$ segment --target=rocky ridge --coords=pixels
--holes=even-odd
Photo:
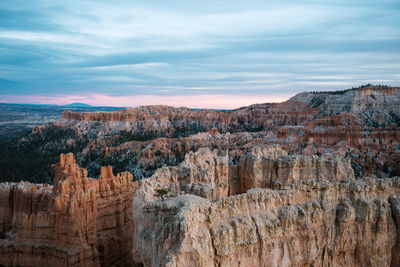
[[[396,87],[381,87],[367,86],[359,89],[340,91],[333,93],[316,92],[314,93],[302,93],[298,94],[291,99],[294,101],[298,101],[308,103],[309,106],[322,108],[320,116],[335,115],[345,112],[356,116],[362,122],[369,126],[378,127],[386,127],[399,124],[400,89]]]

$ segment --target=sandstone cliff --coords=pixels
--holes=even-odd
[[[229,186],[229,158],[227,154],[219,156],[216,150],[212,152],[208,149],[204,148],[196,152],[191,152],[185,155],[185,160],[177,167],[166,166],[157,170],[151,178],[140,180],[140,187],[137,192],[143,200],[148,201],[155,199],[154,194],[156,189],[161,188],[167,188],[171,189],[170,195],[174,196],[178,195],[182,192],[198,195],[205,198],[213,199],[228,196]]]
[[[330,155],[331,159],[326,156],[316,156],[288,155],[286,151],[275,145],[268,147],[254,147],[251,152],[242,155],[239,160],[237,171],[240,182],[240,187],[239,191],[243,193],[252,188],[279,188],[284,185],[289,184],[301,179],[306,180],[314,179],[319,180],[328,180],[337,181],[350,179],[354,180],[354,173],[349,160],[339,156],[334,155]]]
[[[201,148],[196,152],[189,152],[185,157],[184,161],[177,166],[165,166],[157,170],[150,178],[141,180],[136,194],[138,198],[148,201],[156,199],[155,194],[156,190],[162,188],[170,188],[170,196],[176,196],[182,193],[191,194],[214,200],[236,194],[243,193],[252,188],[279,188],[299,180],[327,180],[338,181],[355,179],[349,160],[339,156],[310,156],[294,155],[288,156],[287,152],[278,145],[255,147],[249,152],[241,155],[238,164],[233,164],[228,152],[220,155],[217,150],[211,151],[207,148]]]
[[[122,173],[114,176],[110,167],[103,167],[99,179],[92,179],[87,177],[87,171],[78,167],[72,154],[60,155],[60,161],[57,166],[54,187],[22,182],[18,184],[12,184],[8,183],[0,185],[0,224],[1,228],[0,251],[0,265],[11,266],[73,266],[126,265],[132,262],[131,254],[133,225],[132,220],[132,206],[131,202],[135,192],[136,184],[132,182],[132,175],[128,173]]]
[[[317,266],[333,264],[350,264],[357,261],[352,255],[354,247],[343,252],[350,254],[341,260],[335,255],[330,259],[324,259],[322,250],[326,250],[338,239],[347,240],[348,236],[339,232],[332,240],[324,241],[328,230],[322,229],[325,223],[332,229],[336,229],[336,217],[333,213],[346,196],[350,198],[353,193],[354,175],[348,160],[339,157],[329,158],[313,156],[290,156],[278,146],[271,147],[255,148],[250,152],[241,156],[238,165],[228,165],[227,155],[218,155],[217,151],[211,152],[207,149],[201,149],[197,152],[190,152],[178,167],[165,167],[160,169],[151,178],[140,180],[133,202],[134,216],[133,254],[135,263],[147,266],[287,266],[308,266],[313,263]],[[245,192],[252,187],[276,187],[277,181],[281,186],[298,181],[296,185],[287,187],[282,190],[251,190],[247,193],[230,197],[226,196]],[[156,200],[155,190],[159,188],[171,188],[169,199],[165,201]],[[382,186],[389,191],[384,193],[385,197],[400,190],[400,188],[391,189],[390,185]],[[379,235],[383,240],[386,235],[396,233],[395,225],[391,224],[391,233],[384,231]],[[377,266],[381,263],[389,264],[391,260],[390,252],[383,261],[371,262]],[[385,246],[392,249],[396,243],[395,238],[386,242]],[[342,248],[337,248],[336,254],[342,254]],[[363,236],[361,232],[358,237],[361,244]],[[377,258],[381,256],[382,251],[377,251]],[[303,250],[301,246],[307,244],[307,249]],[[333,193],[327,193],[331,186]],[[355,228],[359,222],[352,222]],[[366,245],[372,250],[373,244]],[[343,182],[330,183],[330,180]],[[374,238],[376,234],[372,233],[370,238]],[[311,179],[308,183],[303,179]],[[385,210],[385,218],[389,216]],[[301,255],[293,257],[296,253]],[[369,227],[369,221],[365,227]],[[347,186],[346,190],[341,188]]]
[[[142,216],[134,231],[134,261],[149,266],[399,266],[399,243],[400,178],[386,179],[366,179],[342,183],[334,182],[299,181],[281,190],[261,189],[254,189],[245,194],[224,198],[215,202],[202,198],[190,195],[179,196],[166,201],[154,201],[145,204],[134,216]]]
[[[269,104],[257,104],[230,111],[206,110],[195,110],[187,108],[177,108],[159,105],[153,106],[144,106],[111,112],[76,112],[66,111],[62,113],[61,118],[55,125],[60,126],[73,126],[78,128],[83,132],[100,126],[102,130],[97,132],[103,135],[110,131],[131,131],[135,136],[147,139],[157,137],[169,137],[186,136],[216,128],[220,132],[235,132],[269,130],[278,126],[299,125],[304,125],[316,119],[326,116],[339,115],[343,113],[351,114],[356,118],[357,122],[370,127],[388,127],[400,124],[400,87],[378,87],[370,86],[360,88],[334,92],[308,92],[298,94],[285,102]],[[100,122],[96,126],[94,122]]]
[[[146,140],[158,137],[184,137],[189,135],[207,131],[214,128],[223,133],[228,132],[258,131],[264,129],[271,129],[277,126],[303,124],[313,119],[313,117],[322,109],[309,107],[307,103],[295,101],[272,104],[255,105],[232,111],[202,110],[196,110],[185,108],[177,108],[166,106],[144,106],[112,112],[104,112],[82,113],[67,111],[63,112],[60,120],[53,124],[58,127],[69,127],[76,128],[81,134],[88,134],[94,130],[100,135],[106,135],[110,132],[127,132],[137,139],[142,139]]]

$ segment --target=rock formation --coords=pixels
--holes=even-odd
[[[6,180],[13,176],[31,180],[51,183],[52,171],[51,164],[57,162],[58,155],[67,151],[74,152],[80,165],[86,168],[90,176],[94,177],[98,176],[100,167],[104,165],[112,165],[115,171],[130,171],[137,180],[151,176],[156,170],[164,165],[176,165],[183,161],[186,153],[206,147],[212,150],[218,149],[221,154],[228,150],[231,158],[236,164],[242,153],[247,153],[255,146],[279,144],[291,155],[314,155],[337,154],[349,158],[356,177],[390,177],[400,175],[400,169],[397,163],[400,161],[400,99],[400,88],[370,86],[346,91],[301,93],[282,103],[258,104],[229,111],[207,110],[196,110],[163,106],[152,106],[133,108],[112,112],[81,113],[66,111],[57,122],[35,128],[32,134],[4,147],[3,152],[0,151],[0,158],[4,163],[0,168],[0,179]],[[23,164],[18,163],[22,157],[29,159]],[[32,162],[29,168],[24,167]],[[9,154],[17,156],[10,158]]]
[[[199,110],[161,106],[142,107],[113,112],[81,113],[65,112],[57,122],[35,128],[33,133],[2,148],[0,175],[16,176],[13,168],[37,168],[51,185],[24,182],[0,184],[0,266],[272,266],[400,266],[400,177],[400,108],[400,88],[369,86],[345,91],[302,93],[283,103],[257,104],[231,111]],[[66,151],[76,151],[77,163],[71,154],[61,155],[54,169],[54,180],[48,178],[52,168],[41,163],[52,164],[54,154]],[[118,170],[129,170],[114,176],[111,166],[102,167],[110,164]]]
[[[136,183],[132,182],[132,175],[127,172],[114,176],[111,167],[103,167],[99,179],[87,178],[87,171],[78,167],[72,154],[60,155],[60,161],[57,166],[54,186],[38,185],[22,182],[18,184],[12,183],[0,184],[0,221],[1,225],[0,254],[0,265],[9,266],[95,266],[126,265],[132,262],[131,254],[133,225],[132,220],[132,206],[131,202],[135,192]]]
[[[170,196],[177,196],[183,192],[214,200],[236,194],[244,193],[253,188],[279,188],[296,181],[313,179],[322,181],[327,180],[338,181],[355,179],[349,160],[339,156],[310,156],[294,155],[288,156],[286,151],[278,145],[263,147],[254,147],[251,152],[242,154],[237,165],[231,163],[228,154],[219,155],[217,150],[211,151],[207,148],[201,148],[196,152],[190,152],[185,156],[185,160],[177,166],[165,166],[157,170],[150,178],[141,180],[136,195],[146,201],[154,200],[156,190],[160,188],[170,188]]]
[[[228,196],[229,190],[229,157],[226,155],[218,155],[216,150],[212,152],[208,148],[203,148],[198,151],[187,153],[185,159],[178,167],[163,167],[157,170],[151,178],[142,180],[141,189],[137,191],[145,201],[154,200],[154,193],[157,188],[170,188],[170,195],[178,195],[182,192],[198,195],[205,198],[214,199]]]
[[[303,179],[330,180],[335,181],[339,181],[343,179],[354,179],[354,173],[349,160],[335,155],[331,160],[325,156],[320,157],[315,155],[310,156],[294,155],[288,156],[286,151],[277,146],[271,146],[262,148],[258,147],[254,147],[251,152],[242,155],[239,160],[237,170],[240,181],[240,192],[243,193],[252,188],[278,188],[284,185]]]
[[[289,156],[278,146],[272,147],[256,148],[250,153],[243,155],[235,169],[241,169],[238,182],[232,184],[234,172],[230,171],[228,177],[222,176],[231,189],[227,192],[234,196],[215,198],[215,193],[204,194],[206,187],[215,192],[218,188],[214,182],[214,173],[226,173],[224,164],[218,166],[215,162],[226,162],[225,155],[219,156],[214,152],[202,149],[195,153],[191,152],[178,167],[165,167],[159,170],[150,178],[141,180],[134,198],[134,223],[133,247],[134,262],[148,266],[313,266],[397,266],[398,234],[396,211],[399,215],[400,178],[382,179],[367,178],[356,181],[348,160],[338,157],[330,159],[322,157]],[[154,190],[161,187],[172,188],[171,194],[166,201],[157,200],[154,194]],[[280,190],[250,188],[274,186],[275,181],[282,182],[279,186],[289,183]],[[201,190],[191,191],[190,181],[202,180]],[[244,192],[248,189],[247,193],[236,195],[232,194]],[[205,181],[202,175],[211,179]],[[249,188],[242,186],[247,183]]]
[[[399,252],[400,248],[400,178],[373,179],[369,178],[355,180],[349,160],[338,156],[291,156],[278,145],[264,147],[254,147],[250,152],[242,154],[237,165],[230,160],[228,151],[224,154],[204,148],[186,154],[184,161],[177,166],[166,166],[156,171],[152,177],[133,182],[133,176],[127,172],[114,176],[111,167],[102,167],[99,179],[88,178],[86,170],[78,167],[72,154],[62,155],[56,169],[55,186],[37,185],[25,182],[0,184],[0,266],[42,266],[46,265],[69,266],[307,266],[397,266],[400,262]],[[163,188],[171,189],[165,200],[157,198],[156,191]]]
[[[391,87],[368,86],[357,89],[338,91],[333,93],[327,92],[301,93],[293,97],[292,100],[308,103],[309,106],[322,108],[320,116],[335,115],[345,112],[353,115],[368,126],[379,127],[386,127],[392,125],[399,125],[400,99],[400,92],[399,88]]]
[[[333,182],[299,181],[280,190],[262,189],[252,189],[246,193],[221,199],[215,202],[192,195],[183,195],[164,201],[147,202],[134,213],[135,218],[143,218],[134,229],[134,261],[149,266],[399,266],[399,251],[400,177],[384,179],[365,179],[347,182]]]

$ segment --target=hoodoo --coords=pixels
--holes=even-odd
[[[86,169],[79,168],[74,159],[72,154],[62,154],[56,168],[56,174],[54,180],[54,186],[44,185],[37,185],[25,182],[0,184],[1,203],[0,212],[1,233],[0,246],[0,265],[9,266],[94,266],[129,265],[132,261],[131,253],[133,228],[132,217],[132,200],[138,182],[132,182],[132,175],[127,172],[113,175],[111,167],[103,167],[99,179],[88,178]]]

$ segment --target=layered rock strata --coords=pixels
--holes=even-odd
[[[157,189],[166,188],[170,189],[169,196],[176,196],[182,193],[191,194],[214,200],[232,195],[243,193],[252,188],[280,188],[295,181],[312,179],[321,181],[328,180],[336,181],[347,180],[355,180],[354,173],[349,160],[339,156],[314,156],[290,155],[278,145],[255,147],[249,152],[241,155],[238,164],[233,164],[229,157],[229,153],[219,154],[217,150],[211,151],[207,148],[201,148],[196,152],[189,152],[185,157],[184,161],[177,166],[165,166],[157,170],[150,178],[141,180],[137,193],[138,198],[148,201],[154,200]]]
[[[143,200],[148,201],[156,199],[154,195],[157,189],[162,188],[166,188],[170,189],[169,196],[175,196],[183,192],[196,195],[213,200],[219,198],[228,196],[229,190],[229,158],[227,154],[223,155],[219,155],[215,149],[212,153],[208,148],[203,148],[198,151],[186,154],[185,159],[179,166],[165,166],[157,170],[151,178],[147,179],[142,179],[140,183],[140,188],[137,192]]]
[[[299,181],[280,190],[262,189],[252,189],[246,193],[221,199],[215,202],[192,195],[183,195],[164,201],[153,201],[141,206],[135,206],[138,202],[135,196],[134,202],[135,210],[134,217],[141,218],[134,230],[134,261],[148,266],[399,266],[399,251],[400,177],[384,179],[365,179],[348,182],[333,182]]]
[[[114,176],[111,167],[102,167],[99,179],[88,178],[86,170],[78,167],[72,154],[60,155],[60,161],[57,166],[54,187],[21,182],[20,184],[7,183],[0,186],[0,224],[1,229],[0,250],[0,265],[9,266],[112,266],[122,266],[133,263],[131,254],[133,225],[132,218],[132,199],[135,193],[136,183],[132,182],[133,178],[131,174],[127,172]]]
[[[6,145],[0,153],[0,181],[10,181],[10,176],[37,182],[52,183],[52,164],[57,162],[59,154],[68,151],[74,152],[79,164],[87,169],[91,177],[98,177],[100,166],[111,164],[116,171],[130,171],[136,180],[151,176],[156,170],[164,165],[176,165],[183,161],[186,153],[206,147],[212,150],[217,149],[222,153],[228,150],[230,158],[236,164],[241,154],[249,152],[255,146],[279,144],[291,155],[314,155],[337,154],[350,158],[356,177],[391,177],[400,175],[400,168],[398,164],[400,160],[400,87],[367,86],[362,88],[331,92],[315,92],[301,93],[282,103],[257,104],[230,111],[210,110],[198,110],[160,106],[151,106],[132,108],[114,112],[79,113],[65,112],[57,122],[36,127],[32,133]]]
[[[128,130],[142,136],[163,136],[167,137],[182,136],[208,130],[212,128],[217,128],[219,132],[259,131],[261,129],[271,129],[271,127],[293,125],[303,125],[319,117],[337,115],[344,113],[348,113],[354,116],[364,125],[378,127],[387,127],[399,124],[400,104],[400,87],[385,87],[370,86],[356,89],[333,92],[307,92],[298,94],[284,103],[257,104],[231,111],[205,110],[195,110],[187,108],[177,108],[159,105],[153,106],[144,106],[112,112],[78,112],[64,111],[58,125],[79,125],[84,128],[84,122],[103,122],[102,129],[106,132],[110,130],[116,131]]]
[[[254,188],[279,188],[284,185],[289,184],[301,179],[312,180],[326,180],[339,181],[343,179],[347,179],[354,180],[354,173],[349,159],[334,155],[330,155],[330,159],[326,156],[318,156],[288,155],[287,152],[276,145],[267,147],[254,147],[251,152],[242,155],[239,160],[236,171],[240,182],[239,189],[240,193],[244,193],[248,190]]]
[[[65,112],[54,127],[71,128],[84,135],[90,135],[92,131],[96,136],[79,157],[88,157],[91,151],[98,151],[102,157],[119,159],[116,165],[120,164],[120,157],[129,158],[138,163],[136,169],[130,168],[137,178],[147,177],[164,163],[170,165],[183,160],[184,154],[202,147],[224,151],[247,151],[256,144],[279,144],[287,148],[289,154],[300,154],[307,155],[333,153],[345,154],[350,158],[357,177],[369,176],[374,177],[388,177],[400,175],[400,170],[396,164],[400,159],[400,87],[386,87],[368,86],[363,88],[332,92],[313,92],[301,93],[282,103],[258,104],[231,111],[199,110],[161,106],[150,106],[124,110],[116,112],[80,113]],[[115,141],[110,140],[108,136],[112,132],[122,139],[132,139],[114,146]]]

